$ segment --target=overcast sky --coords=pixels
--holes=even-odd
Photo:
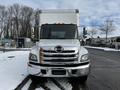
[[[0,0],[0,4],[3,5],[7,5],[5,6],[11,5],[15,3],[20,3],[18,4],[26,5],[32,7],[36,9],[36,8],[43,9],[65,9],[63,8],[70,9],[79,9],[80,13],[80,19],[81,25],[99,25],[105,21],[106,19],[110,19],[114,21],[114,22],[118,27],[120,24],[120,0]]]

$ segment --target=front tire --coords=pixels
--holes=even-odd
[[[42,77],[38,76],[30,75],[30,79],[31,77],[32,82],[36,83],[41,82],[47,82],[47,78],[46,77]]]
[[[87,80],[88,76],[83,76],[79,77],[71,77],[70,76],[69,81],[73,83],[73,82],[80,83],[85,83]]]
[[[78,78],[80,81],[85,83],[87,80],[88,76],[81,76],[83,77],[78,77]]]
[[[38,77],[36,76],[30,75],[30,78],[33,82],[37,82],[38,81]]]

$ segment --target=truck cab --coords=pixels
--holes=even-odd
[[[41,77],[80,77],[82,81],[83,80],[86,81],[89,73],[90,65],[90,61],[88,56],[88,52],[85,48],[81,46],[79,38],[78,26],[79,16],[78,18],[79,13],[78,10],[62,10],[60,11],[52,10],[44,11],[44,10],[40,12],[40,19],[39,41],[40,42],[37,42],[35,46],[33,46],[31,50],[29,55],[28,70],[30,75],[36,77],[34,76]],[[61,23],[56,23],[58,22],[63,22]],[[45,23],[46,22],[48,23]]]

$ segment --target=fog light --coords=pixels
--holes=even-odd
[[[46,70],[42,69],[41,68],[41,73],[44,74],[46,74]]]

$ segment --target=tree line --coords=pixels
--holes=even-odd
[[[17,4],[14,4],[10,6],[6,6],[0,5],[0,37],[3,38],[1,37],[5,38],[14,39],[20,37],[26,37],[31,38],[32,30],[33,25],[35,24],[37,26],[39,25],[38,12],[37,14],[38,10],[36,9],[35,11],[34,9],[30,7]],[[34,28],[37,29],[38,31],[38,28]],[[35,37],[37,38],[36,35]],[[37,32],[36,33],[37,35]]]
[[[16,4],[14,4],[10,6],[6,6],[0,5],[0,38],[5,38],[14,39],[19,37],[23,37],[34,38],[32,39],[37,40],[39,35],[38,36],[39,32],[38,34],[39,26],[39,11],[38,9],[34,9],[30,7],[22,5]],[[112,33],[112,31],[115,31],[115,26],[113,25],[113,21],[109,20],[106,20],[104,24],[100,27],[99,28],[100,32],[103,34],[105,34],[106,40],[107,43],[107,38],[110,33]],[[93,28],[86,33],[92,38],[97,34],[98,30],[95,29],[97,28]],[[34,27],[34,28],[32,31],[33,25]],[[33,30],[35,31],[33,32],[32,32]]]
[[[91,25],[92,27],[89,31],[88,29],[86,35],[90,36],[91,39],[93,39],[95,35],[100,35],[97,37],[101,37],[99,36],[103,34],[105,35],[105,40],[107,44],[107,40],[110,33],[111,35],[113,31],[114,32],[116,29],[115,24],[114,26],[113,20],[111,20],[107,19],[102,25],[97,28],[95,28],[95,27]],[[84,34],[84,33],[83,32],[83,34]]]

